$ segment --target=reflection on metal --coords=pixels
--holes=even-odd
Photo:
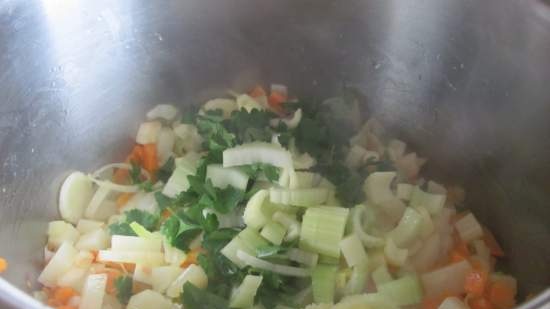
[[[547,163],[550,156],[549,122],[550,108],[550,21],[548,8],[542,1],[489,0],[482,1],[412,0],[317,1],[315,5],[293,0],[268,1],[240,0],[231,1],[181,0],[138,1],[8,0],[0,1],[0,243],[5,244],[0,254],[12,262],[3,278],[25,290],[27,278],[34,278],[40,266],[45,222],[57,217],[56,204],[57,177],[70,169],[91,170],[105,162],[121,160],[130,146],[138,124],[148,107],[161,101],[184,105],[195,104],[231,88],[241,90],[259,81],[284,83],[300,95],[324,97],[334,94],[344,83],[358,86],[366,95],[370,109],[417,147],[418,152],[433,158],[430,172],[442,181],[453,180],[467,184],[468,204],[496,233],[508,253],[509,268],[518,278],[523,292],[538,291],[550,286],[550,168]],[[12,290],[0,278],[0,297],[24,308],[34,308]]]

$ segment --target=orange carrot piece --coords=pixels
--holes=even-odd
[[[249,95],[254,98],[264,96],[266,96],[266,93],[262,86],[258,85],[257,84],[249,93]]]
[[[496,280],[490,284],[488,291],[488,296],[489,300],[496,308],[501,309],[506,309],[513,308],[515,305],[516,287],[515,280],[507,277],[503,277]]]
[[[120,209],[125,205],[127,204],[130,199],[134,196],[134,193],[123,193],[119,195],[116,200],[116,205],[118,209]]]
[[[8,267],[8,263],[7,263],[6,259],[2,258],[0,258],[0,273],[4,273],[2,272],[6,271],[7,267]]]
[[[503,257],[505,255],[503,250],[490,230],[485,227],[483,227],[483,239],[485,243],[490,250],[491,255],[499,257]]]
[[[73,296],[77,296],[79,294],[75,290],[69,287],[61,287],[56,289],[53,295],[53,299],[57,302],[56,303],[63,305],[66,305]]]
[[[473,269],[469,271],[465,278],[464,287],[466,292],[476,296],[482,296],[486,288],[488,280],[488,274],[487,270],[474,267]]]
[[[76,307],[67,305],[63,305],[55,307],[55,309],[77,309]]]
[[[472,297],[468,302],[468,306],[472,309],[492,309],[494,308],[490,301],[484,297]]]
[[[142,165],[145,170],[152,174],[152,178],[158,167],[157,149],[156,144],[152,143],[153,144],[147,144],[143,146],[144,153]]]
[[[141,165],[143,160],[144,154],[144,150],[142,145],[135,145],[131,152],[128,156],[125,161],[127,163],[133,163]],[[113,176],[113,180],[115,183],[122,184],[127,183],[129,178],[129,171],[126,169],[117,169],[114,174]]]
[[[272,92],[269,97],[268,100],[269,105],[274,108],[280,108],[282,103],[286,102],[287,100],[287,96],[278,92]]]

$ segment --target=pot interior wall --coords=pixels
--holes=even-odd
[[[550,285],[550,179],[549,175],[550,89],[550,9],[543,2],[503,0],[471,1],[436,0],[414,1],[343,1],[298,2],[289,0],[256,2],[251,0],[224,1],[96,1],[88,2],[46,1],[2,1],[0,7],[0,254],[11,263],[4,277],[25,290],[34,280],[41,264],[46,222],[57,217],[56,192],[63,175],[70,169],[90,171],[106,162],[120,161],[130,148],[137,126],[148,108],[163,101],[184,107],[224,93],[226,89],[243,89],[259,82],[288,84],[293,93],[313,98],[336,94],[343,84],[355,86],[365,94],[368,109],[413,145],[418,152],[432,159],[426,172],[440,181],[465,185],[468,205],[496,234],[507,254],[503,265],[518,277],[522,293],[537,292]]]

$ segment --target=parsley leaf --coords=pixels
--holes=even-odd
[[[175,160],[172,156],[157,170],[156,175],[157,179],[163,182],[163,183],[167,183],[168,180],[172,174],[175,168]]]
[[[270,164],[258,163],[249,165],[241,166],[241,168],[250,178],[255,179],[259,177],[262,173],[270,182],[274,182],[278,181],[280,171],[277,167]]]
[[[125,219],[121,222],[110,224],[109,228],[111,235],[116,235],[137,236],[133,230],[130,226],[130,223],[134,222],[138,223],[151,232],[157,229],[160,218],[159,216],[142,210],[136,209],[132,209],[132,210],[125,212]]]
[[[126,305],[132,295],[132,289],[133,285],[132,278],[129,276],[120,276],[115,279],[114,283],[116,290],[116,296],[120,303]]]
[[[190,282],[184,283],[183,290],[181,300],[184,305],[186,309],[229,309],[229,305],[227,300],[207,291],[198,288]]]
[[[160,230],[162,234],[166,236],[171,245],[182,250],[187,251],[189,250],[189,244],[201,233],[202,229],[199,225],[192,222],[182,214],[177,214],[172,216],[163,223]]]

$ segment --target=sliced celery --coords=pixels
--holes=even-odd
[[[417,211],[410,207],[407,207],[401,219],[396,227],[391,231],[390,231],[388,236],[393,240],[396,245],[401,247],[405,247],[413,240],[418,236],[421,227],[422,217]]]
[[[184,167],[176,167],[173,173],[166,184],[162,192],[165,195],[169,197],[174,197],[181,192],[189,190],[188,176],[194,174],[188,168]]]
[[[289,260],[294,261],[309,267],[313,267],[318,264],[317,263],[319,258],[318,254],[294,248],[292,248],[288,250],[287,255],[289,259]]]
[[[307,207],[312,206],[317,206],[323,204],[327,200],[328,196],[328,190],[325,188],[318,188],[296,189],[274,188],[270,188],[270,201],[273,203],[288,205],[301,206]]]
[[[251,308],[254,304],[254,299],[258,289],[261,284],[262,280],[262,276],[246,275],[239,287],[232,293],[229,308]]]
[[[308,208],[303,216],[302,227],[300,238],[300,247],[303,249],[336,258],[340,256],[339,244],[342,239],[349,211],[348,209],[336,207],[317,207],[313,208]]]
[[[275,210],[275,208],[267,201],[267,197],[269,193],[267,190],[260,190],[253,195],[248,202],[245,209],[243,216],[244,221],[246,225],[253,228],[258,230],[264,226],[268,222],[269,222]]]
[[[312,273],[312,283],[313,299],[315,303],[326,303],[331,304],[334,302],[335,290],[335,286],[337,270],[337,266],[327,265],[317,265],[314,269]]]
[[[356,234],[351,234],[340,241],[339,246],[348,266],[352,267],[361,263],[367,260],[367,255],[363,246],[362,242]]]
[[[295,219],[297,215],[293,214],[293,215],[280,211],[276,211],[272,217],[274,222],[280,223],[282,225],[286,227],[287,231],[285,238],[286,241],[292,241],[298,238],[300,234],[301,230],[301,224]]]
[[[255,164],[253,163],[263,163],[272,165],[283,168],[292,168],[293,166],[292,157],[290,152],[280,146],[274,144],[262,142],[252,142],[254,143],[243,144],[223,151],[223,166],[228,167]]]
[[[222,189],[231,186],[241,190],[245,190],[247,186],[249,177],[246,173],[237,168],[225,168],[218,164],[212,164],[207,166],[206,174],[206,178],[211,180],[214,186]]]
[[[258,269],[270,271],[279,274],[287,276],[300,277],[309,277],[311,272],[310,269],[295,267],[284,265],[275,264],[255,257],[255,256],[249,254],[242,250],[238,250],[236,254],[237,258],[241,260],[244,264]]]
[[[383,295],[390,297],[395,301],[397,305],[401,306],[414,305],[420,303],[422,299],[423,295],[422,287],[420,281],[416,275],[409,275],[399,279],[388,282],[381,285],[377,287],[378,291]],[[449,278],[450,281],[454,278]]]
[[[339,265],[340,263],[340,259],[338,258],[328,256],[324,255],[319,255],[318,263],[322,264],[335,265]]]
[[[321,177],[319,174],[310,172],[293,171],[289,173],[289,182],[288,186],[290,189],[309,188],[316,187],[321,179]]]
[[[282,225],[276,222],[271,221],[266,224],[262,229],[260,235],[272,243],[276,245],[280,245],[282,242],[286,233],[286,228]]]
[[[254,230],[248,227],[243,230],[235,237],[220,251],[223,255],[234,263],[241,268],[247,265],[237,257],[237,251],[243,251],[251,255],[255,255],[258,248],[260,248],[268,245],[268,242]]]

